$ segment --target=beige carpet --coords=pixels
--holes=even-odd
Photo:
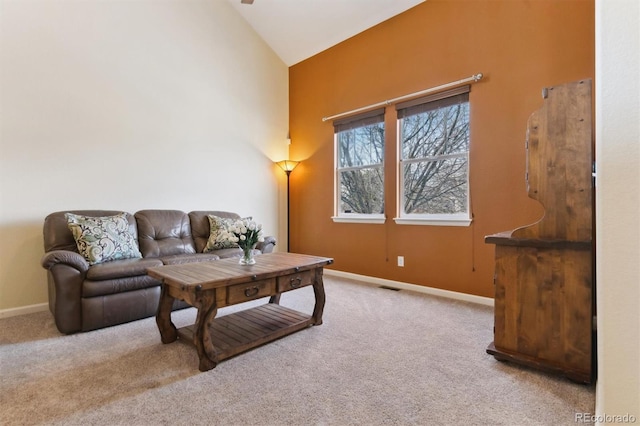
[[[333,277],[325,277],[327,300],[323,324],[299,332],[220,363],[215,369],[201,374],[195,349],[181,341],[163,346],[153,318],[96,331],[68,336],[58,334],[48,311],[0,320],[0,425],[44,424],[61,425],[452,425],[574,425],[575,413],[594,412],[594,388],[494,360],[484,350],[492,338],[492,308],[404,291],[392,291]],[[313,307],[313,292],[307,288],[283,294],[281,304],[310,314]],[[179,327],[194,322],[194,308],[173,313],[174,323]],[[222,315],[238,308],[221,309]]]

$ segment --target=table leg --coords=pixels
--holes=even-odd
[[[312,317],[314,321],[313,325],[322,325],[322,319],[323,311],[325,303],[325,293],[323,283],[323,277],[322,279],[323,269],[318,267],[315,272],[315,276],[313,286],[314,293],[316,301]]]
[[[278,293],[270,297],[269,302],[270,303],[279,304],[279,302],[281,297],[281,293]]]
[[[210,328],[217,313],[217,307],[215,301],[215,291],[211,291],[200,293],[197,297],[197,304],[198,312],[195,325],[194,342],[199,358],[199,371],[207,371],[215,368],[218,362],[218,356],[211,337]]]
[[[156,315],[156,321],[161,337],[161,341],[165,344],[173,342],[177,339],[177,331],[175,326],[171,320],[171,314],[174,298],[169,295],[166,287],[163,283],[161,286],[161,294],[157,312]]]

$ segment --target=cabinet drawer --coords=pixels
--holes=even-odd
[[[294,289],[313,284],[313,278],[314,276],[313,271],[302,271],[294,274],[278,277],[277,282],[277,292],[283,292]]]
[[[274,279],[270,279],[266,280],[258,281],[230,286],[227,293],[227,303],[231,305],[255,299],[262,297],[269,296],[274,293],[275,284]]]

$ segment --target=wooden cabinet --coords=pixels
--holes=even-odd
[[[545,207],[544,216],[536,223],[507,232],[486,236],[484,242],[495,245],[495,311],[494,340],[486,351],[497,359],[510,361],[562,375],[576,381],[590,383],[594,377],[593,345],[595,335],[593,331],[594,303],[593,190],[592,88],[590,79],[548,88],[543,90],[543,106],[529,117],[527,133],[527,171],[526,178],[529,197],[537,200]]]

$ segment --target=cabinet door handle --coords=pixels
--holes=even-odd
[[[290,281],[290,287],[292,288],[296,288],[301,286],[301,283],[302,281],[301,277],[295,277],[297,278],[292,278]]]
[[[252,297],[258,294],[259,290],[259,287],[257,286],[252,286],[254,287],[246,288],[244,292],[244,293],[246,297]]]

